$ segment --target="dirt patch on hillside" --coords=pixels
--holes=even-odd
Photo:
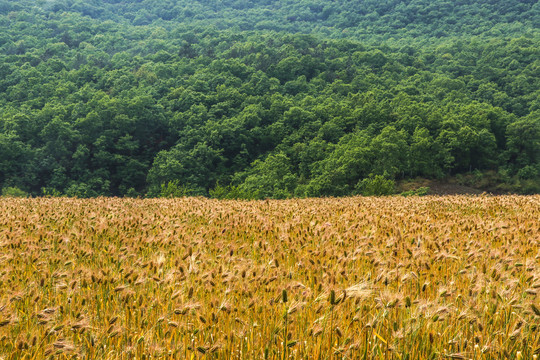
[[[484,193],[482,190],[467,186],[458,184],[452,181],[443,180],[415,179],[401,182],[397,184],[398,192],[402,192],[406,191],[415,190],[421,187],[429,187],[429,195],[478,195]]]

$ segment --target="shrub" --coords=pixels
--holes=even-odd
[[[61,197],[62,195],[62,193],[58,190],[54,188],[50,187],[44,187],[41,189],[43,197]]]
[[[185,185],[180,185],[179,180],[175,180],[161,185],[161,189],[158,197],[167,198],[183,197],[200,195],[197,190]]]
[[[29,195],[28,193],[16,187],[7,187],[2,189],[2,196],[7,197],[28,197]]]
[[[231,185],[223,186],[218,183],[214,189],[209,190],[209,194],[211,198],[222,199],[258,199],[260,196],[258,192],[251,192],[239,186]]]
[[[99,196],[99,193],[92,189],[88,184],[84,183],[75,183],[73,184],[67,188],[65,192],[67,197],[84,198],[90,198]]]
[[[388,179],[381,175],[370,175],[370,177],[364,179],[359,182],[356,187],[357,191],[361,194],[365,196],[377,196],[390,195],[394,193],[395,189],[395,184],[394,180]]]
[[[517,174],[518,178],[521,179],[534,179],[538,178],[539,174],[539,173],[538,169],[532,166],[528,165],[519,170]]]
[[[139,197],[141,195],[132,187],[125,192],[124,197],[135,198]]]
[[[425,196],[429,194],[430,188],[428,187],[420,187],[414,190],[411,190],[403,192],[399,195],[407,197],[408,196]]]

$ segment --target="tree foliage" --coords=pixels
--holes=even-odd
[[[536,1],[384,1],[348,1],[304,0],[144,1],[1,0],[0,11],[0,188],[16,187],[33,195],[56,194],[84,197],[103,195],[123,196],[177,194],[175,188],[188,189],[189,194],[239,198],[252,197],[332,196],[354,194],[364,179],[379,175],[394,180],[412,177],[438,178],[475,171],[497,171],[506,182],[521,181],[534,190],[540,174],[540,40],[538,29],[540,9]]]

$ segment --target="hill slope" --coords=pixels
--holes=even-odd
[[[234,28],[241,30],[266,30],[305,33],[309,32],[334,37],[348,37],[364,41],[388,39],[449,37],[519,35],[536,30],[540,27],[540,6],[536,0],[513,1],[493,0],[480,2],[472,0],[449,1],[445,0],[387,0],[383,1],[367,0],[360,1],[346,0],[337,1],[319,0],[169,0],[162,1],[148,0],[127,1],[113,0],[91,0],[85,1],[63,0],[13,1],[3,0],[0,4],[1,11],[40,11],[46,14],[68,12],[88,16],[94,19],[116,21],[138,26],[145,25],[157,25],[171,28],[181,24],[206,27],[213,24],[221,29]]]
[[[502,188],[528,192],[540,191],[540,37],[538,33],[538,6],[535,2],[491,1],[479,6],[472,2],[416,1],[360,2],[224,1],[188,2],[2,1],[0,9],[0,187],[17,187],[34,194],[62,194],[82,196],[181,193],[221,196],[269,197],[344,195],[362,191],[367,179],[379,174],[390,180],[419,177],[436,178],[476,171],[477,177],[489,171]]]

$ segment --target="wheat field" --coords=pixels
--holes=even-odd
[[[0,199],[0,359],[338,359],[536,359],[540,353],[540,196],[462,196],[431,197],[339,198],[274,201],[221,201],[198,198],[172,199]]]

